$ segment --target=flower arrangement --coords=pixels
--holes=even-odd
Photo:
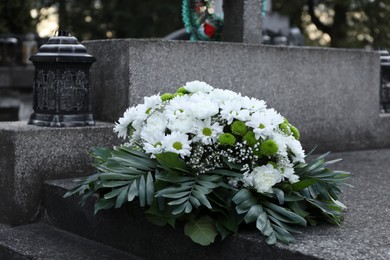
[[[93,152],[98,173],[78,180],[78,186],[67,193],[66,197],[75,194],[81,194],[81,204],[94,193],[101,195],[95,205],[95,213],[102,209],[117,208],[138,198],[141,207],[147,207],[146,218],[157,225],[175,225],[176,221],[185,221],[184,233],[197,243],[209,246],[219,234],[222,239],[232,233],[236,233],[242,223],[254,223],[256,227],[265,237],[268,244],[273,244],[278,241],[289,243],[294,241],[292,233],[299,233],[299,226],[313,225],[324,220],[334,224],[342,224],[345,206],[338,201],[341,187],[349,176],[347,172],[329,170],[327,166],[339,160],[325,162],[326,153],[310,162],[305,162],[306,156],[299,140],[300,136],[298,129],[272,108],[267,108],[265,101],[247,97],[229,90],[216,89],[204,82],[195,81],[187,83],[173,94],[169,93],[145,97],[143,104],[128,108],[116,124],[114,131],[127,142],[113,149],[96,148]]]

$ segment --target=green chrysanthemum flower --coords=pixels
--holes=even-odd
[[[275,156],[279,149],[275,141],[273,140],[265,140],[260,146],[259,150],[262,155],[267,156]]]
[[[257,142],[256,137],[255,139],[255,135],[253,131],[249,131],[244,135],[243,140],[247,142],[245,143],[249,146],[254,146]]]
[[[170,93],[163,93],[165,94],[161,95],[161,97],[160,97],[162,101],[164,101],[171,100],[174,96]]]
[[[240,121],[235,121],[231,124],[230,129],[231,127],[231,132],[235,135],[243,136],[245,135],[247,131],[247,127],[244,122]]]
[[[177,93],[182,93],[184,96],[184,94],[188,94],[189,92],[182,86],[183,87],[179,87],[176,92]]]
[[[290,135],[291,133],[290,127],[288,123],[285,122],[279,125],[279,129],[285,133],[285,134]]]
[[[299,130],[295,127],[291,125],[290,124],[290,128],[293,135],[296,140],[299,140],[300,138],[300,134]]]
[[[226,146],[234,146],[236,142],[236,139],[232,134],[228,133],[224,133],[219,136],[218,141],[221,144],[219,145]]]

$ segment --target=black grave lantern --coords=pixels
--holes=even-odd
[[[59,31],[57,36],[51,37],[46,44],[42,45],[37,53],[30,58],[35,67],[35,78],[33,108],[34,112],[30,117],[28,124],[40,126],[62,127],[75,126],[91,126],[95,124],[90,110],[89,97],[90,92],[89,87],[90,76],[89,71],[91,64],[97,60],[87,52],[85,46],[81,45],[75,37],[71,36],[65,31]]]

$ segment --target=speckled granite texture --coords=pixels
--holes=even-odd
[[[252,44],[217,42],[196,42],[149,40],[120,39],[116,40],[101,40],[84,42],[89,52],[98,59],[91,70],[91,84],[92,110],[96,119],[112,122],[122,115],[128,106],[143,102],[143,97],[158,93],[171,92],[188,81],[197,80],[205,81],[217,88],[229,89],[265,100],[269,106],[274,108],[300,129],[304,147],[309,150],[318,145],[318,151],[341,151],[385,147],[390,147],[390,117],[379,117],[379,57],[377,53],[360,50],[296,47],[267,46]]]
[[[93,170],[90,158],[88,154],[94,146],[111,147],[119,141],[112,131],[113,124],[98,122],[96,126],[92,127],[52,128],[32,126],[24,122],[0,122],[0,223],[7,223],[13,225],[31,222],[38,218],[41,211],[40,204],[43,190],[42,185],[44,180],[49,179],[66,178],[91,174]]]

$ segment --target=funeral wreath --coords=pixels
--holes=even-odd
[[[214,88],[204,82],[192,81],[177,89],[176,93],[167,93],[144,98],[144,103],[128,108],[116,124],[114,130],[126,142],[112,149],[95,148],[92,153],[95,160],[96,174],[76,180],[78,185],[64,196],[81,194],[81,205],[93,194],[98,194],[99,198],[95,204],[95,213],[101,209],[118,208],[137,199],[140,207],[146,207],[146,218],[157,225],[174,225],[178,221],[185,221],[184,233],[197,243],[209,246],[218,235],[223,239],[231,233],[237,233],[241,225],[252,223],[265,237],[268,244],[279,242],[289,243],[294,241],[292,234],[301,232],[302,227],[324,221],[340,225],[344,217],[345,206],[337,199],[350,173],[332,170],[327,167],[339,160],[325,161],[327,153],[309,162],[299,140],[301,134],[289,121],[272,108],[268,108],[263,100],[248,97],[232,91]]]

